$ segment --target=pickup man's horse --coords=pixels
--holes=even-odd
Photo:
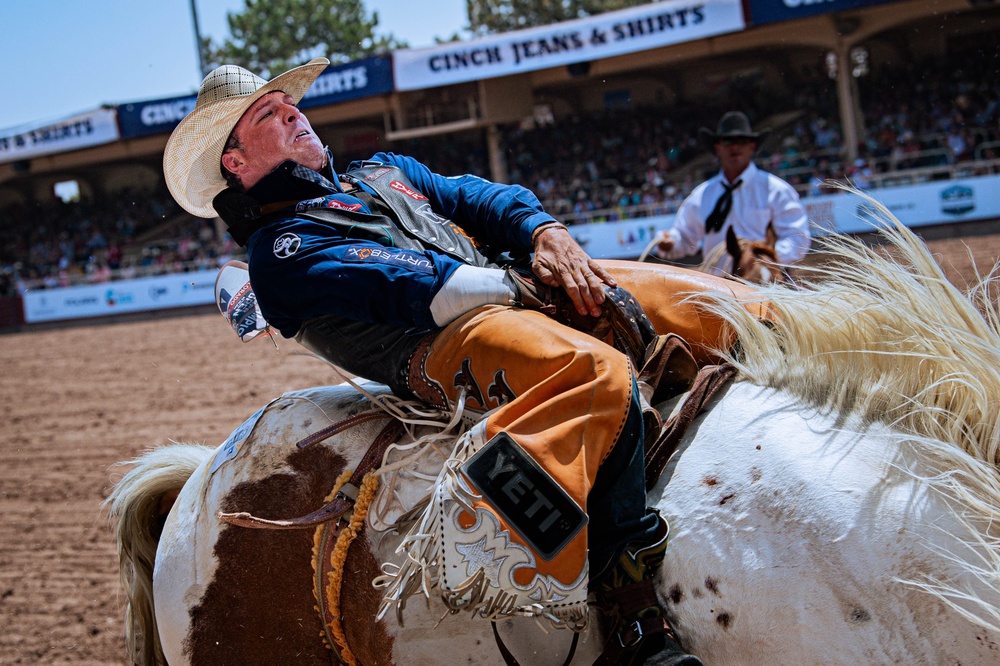
[[[777,283],[760,289],[776,316],[766,326],[725,293],[698,296],[700,307],[725,318],[740,344],[723,354],[739,373],[685,432],[663,476],[649,487],[649,502],[667,518],[673,531],[656,587],[686,648],[709,664],[986,664],[1000,656],[1000,319],[987,282],[967,296],[949,284],[923,244],[899,224],[883,232],[896,247],[895,260],[850,239],[830,239],[827,250],[839,257],[798,289]],[[133,658],[141,664],[350,663],[377,664],[505,663],[487,620],[444,607],[430,561],[393,604],[382,595],[398,578],[430,489],[466,426],[459,414],[432,414],[393,398],[377,387],[340,385],[287,393],[266,405],[217,450],[189,445],[164,446],[138,457],[106,501],[117,524],[120,568],[128,600],[126,627]],[[220,515],[244,512],[272,520],[300,516],[320,507],[338,490],[388,423],[405,423],[379,468],[359,487],[354,514],[329,549],[324,530],[250,530],[220,520]],[[542,616],[496,619],[497,635],[520,663],[563,664],[571,647],[571,631],[551,629]],[[583,631],[572,663],[591,664],[603,645],[597,621]],[[309,448],[295,444],[333,423],[345,425]],[[668,418],[692,398],[683,395],[657,407]]]
[[[763,240],[753,240],[738,237],[731,225],[727,230],[725,241],[705,251],[702,262],[694,269],[701,272],[728,277],[754,284],[769,284],[773,282],[789,283],[791,280],[787,269],[778,262],[776,248],[777,236],[772,224],[768,224]],[[645,261],[659,240],[655,237],[641,254],[638,260]]]

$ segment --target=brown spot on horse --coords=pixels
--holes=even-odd
[[[313,530],[261,530],[227,525],[221,533],[214,549],[219,565],[199,604],[191,610],[191,631],[184,646],[191,663],[220,664],[257,663],[331,664],[332,652],[323,642],[324,627],[316,609],[312,563]],[[277,473],[259,481],[242,483],[229,492],[222,506],[223,511],[246,511],[261,517],[276,519],[299,515],[321,505],[346,464],[344,459],[326,447],[313,447],[292,452],[286,459],[292,473]],[[349,646],[363,664],[391,664],[392,642],[382,623],[372,621],[379,597],[369,583],[379,570],[365,539],[357,539],[348,552],[342,597]]]

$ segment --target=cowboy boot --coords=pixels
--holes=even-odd
[[[650,545],[628,546],[608,572],[597,584],[595,591],[598,606],[605,614],[607,625],[605,650],[593,666],[623,665],[628,666],[702,666],[701,660],[685,651],[680,644],[656,595],[653,579],[664,559],[669,529],[665,520],[661,516],[656,540]]]

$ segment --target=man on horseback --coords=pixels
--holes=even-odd
[[[464,393],[467,406],[486,414],[482,445],[462,470],[490,506],[475,505],[498,530],[483,538],[503,538],[532,553],[534,589],[559,590],[567,607],[591,590],[612,619],[603,663],[701,664],[680,647],[651,585],[668,541],[666,523],[647,506],[643,473],[643,413],[636,379],[652,329],[628,294],[524,188],[493,183],[471,175],[443,178],[413,158],[382,152],[335,173],[332,157],[296,104],[329,62],[318,58],[267,82],[239,66],[220,66],[203,80],[195,109],[172,133],[163,156],[167,184],[178,203],[195,216],[222,217],[235,241],[247,247],[250,278],[263,316],[282,333],[346,370],[441,407],[455,405]],[[632,356],[562,322],[571,321],[603,337],[609,327],[628,340]],[[450,514],[456,535],[470,526],[467,510]],[[501,267],[505,253],[524,261],[520,269]]]
[[[752,159],[760,142],[771,130],[753,131],[749,120],[743,112],[728,112],[720,119],[716,132],[701,127],[699,134],[716,155],[720,165],[719,173],[696,187],[680,206],[671,229],[662,232],[654,254],[662,259],[678,259],[695,254],[701,246],[706,258],[712,249],[725,242],[728,229],[732,228],[738,238],[762,242],[771,226],[777,238],[774,248],[779,262],[786,265],[801,261],[811,245],[808,219],[796,191],[785,181],[756,167]]]

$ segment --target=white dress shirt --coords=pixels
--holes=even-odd
[[[732,226],[738,237],[756,241],[764,240],[768,224],[772,223],[778,240],[775,247],[779,263],[788,264],[801,260],[807,252],[811,243],[808,219],[796,191],[785,181],[774,175],[759,169],[752,162],[737,179],[743,181],[733,192],[733,204],[720,231],[706,233],[706,220],[724,191],[725,178],[722,172],[697,186],[683,202],[677,212],[673,226],[668,232],[675,245],[669,253],[655,253],[663,259],[676,259],[692,255],[703,245],[705,256],[720,243],[724,243],[727,229]]]

